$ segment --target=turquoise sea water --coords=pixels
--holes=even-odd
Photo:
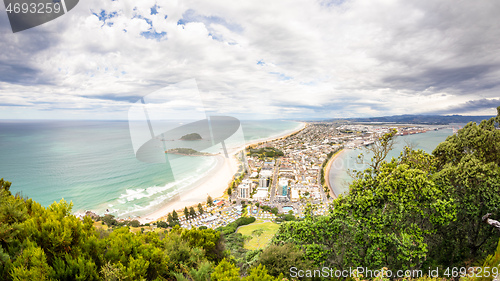
[[[11,190],[33,199],[46,206],[63,198],[74,203],[74,212],[92,210],[102,214],[108,209],[112,214],[122,217],[142,215],[153,211],[178,191],[184,189],[208,174],[216,163],[215,157],[181,157],[176,160],[175,182],[164,164],[153,164],[141,162],[136,159],[131,141],[128,122],[122,121],[17,121],[0,121],[0,177],[12,182]],[[242,121],[242,130],[246,142],[281,134],[296,128],[301,124],[289,121],[268,120],[264,121]]]
[[[335,194],[340,194],[348,191],[348,186],[352,181],[349,171],[357,170],[360,171],[364,170],[366,166],[357,163],[357,158],[360,153],[363,153],[365,161],[369,161],[373,156],[364,149],[346,149],[336,158],[332,164],[329,176],[330,183]],[[403,136],[398,136],[393,150],[389,154],[387,159],[389,160],[393,157],[398,157],[407,143],[411,144],[416,149],[422,149],[428,153],[432,153],[439,143],[445,141],[447,137],[453,133],[452,129],[443,129],[436,131],[429,131],[425,133]]]

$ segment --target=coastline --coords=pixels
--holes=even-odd
[[[268,138],[263,138],[255,140],[250,141],[248,144],[245,144],[245,148],[247,148],[255,146],[263,143],[277,140],[286,138],[299,132],[306,128],[307,124],[306,122],[294,121],[301,124],[300,128],[296,128],[292,130],[286,131],[278,135],[275,135]]]
[[[342,148],[342,149],[336,152],[330,159],[325,168],[325,172],[324,173],[325,177],[325,181],[327,185],[330,195],[332,198],[337,199],[337,195],[338,196],[333,190],[330,180],[329,173],[330,175],[331,166],[333,163],[346,149]]]
[[[137,218],[141,223],[147,223],[156,221],[166,216],[175,209],[180,215],[185,207],[195,206],[199,203],[204,204],[209,195],[214,199],[222,197],[233,179],[239,168],[240,164],[236,156],[243,150],[249,147],[262,143],[285,138],[297,133],[304,129],[308,124],[304,122],[297,122],[302,124],[296,128],[284,132],[280,134],[265,138],[250,141],[239,147],[235,148],[228,152],[229,158],[217,154],[217,164],[211,169],[215,172],[210,174],[206,177],[202,178],[195,183],[187,190],[182,191],[173,197],[165,204],[158,209],[144,216]]]

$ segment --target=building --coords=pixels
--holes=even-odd
[[[239,193],[239,197],[243,199],[245,199],[249,198],[250,194],[250,186],[247,184],[240,184],[238,187]]]
[[[253,199],[260,201],[262,201],[266,200],[268,196],[268,192],[267,188],[259,188],[258,187],[257,192],[253,197]]]
[[[267,188],[268,186],[268,179],[264,177],[260,177],[262,178],[259,178],[259,187],[263,187]]]
[[[288,194],[288,179],[286,178],[280,178],[278,186],[281,188],[281,196],[287,196]]]
[[[274,172],[270,169],[262,169],[260,173],[260,176],[264,178],[268,178],[272,177],[273,173]]]

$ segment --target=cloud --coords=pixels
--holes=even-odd
[[[202,1],[196,0],[174,1],[107,1],[89,0],[80,3],[66,15],[28,31],[12,34],[5,13],[0,20],[0,98],[0,118],[65,116],[73,109],[75,118],[126,119],[128,107],[140,97],[166,86],[195,78],[207,110],[214,114],[225,114],[243,118],[292,118],[378,116],[432,112],[471,114],[475,112],[496,113],[490,104],[498,101],[500,70],[500,22],[496,19],[500,11],[500,4],[495,1],[476,3],[464,1],[371,1],[367,0],[299,1]]]
[[[428,113],[441,114],[461,114],[465,113],[467,114],[474,113],[478,115],[487,115],[485,114],[495,115],[491,112],[496,112],[496,108],[500,106],[500,98],[495,99],[489,99],[471,100],[464,103],[459,104],[434,112],[430,112]]]
[[[500,70],[500,65],[493,65],[488,64],[484,65],[475,65],[453,68],[434,68],[428,69],[421,73],[413,75],[403,75],[387,77],[383,79],[383,82],[388,84],[395,88],[402,89],[409,89],[423,92],[427,89],[432,88],[434,92],[448,89],[455,90],[461,93],[467,93],[467,92],[494,88],[500,86],[500,81],[492,81],[494,82],[485,81],[484,76],[487,74]]]

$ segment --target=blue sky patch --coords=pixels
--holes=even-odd
[[[159,6],[155,4],[151,9],[151,13],[149,14],[153,15],[158,14],[157,8],[158,10]]]
[[[241,25],[234,23],[227,22],[225,19],[217,16],[206,16],[197,14],[193,9],[188,9],[183,15],[181,19],[176,23],[179,25],[183,25],[190,22],[201,22],[208,26],[212,23],[219,24],[224,26],[231,31],[238,33],[240,33],[243,31],[243,27]]]
[[[168,34],[165,32],[157,32],[153,30],[149,31],[143,32],[141,32],[141,34],[139,34],[147,39],[154,39],[158,41],[160,41]]]
[[[106,13],[106,11],[102,9],[100,13],[96,13],[91,10],[92,14],[98,17],[99,21],[103,21],[104,22],[108,19],[110,19],[116,16],[117,16],[117,12]]]

